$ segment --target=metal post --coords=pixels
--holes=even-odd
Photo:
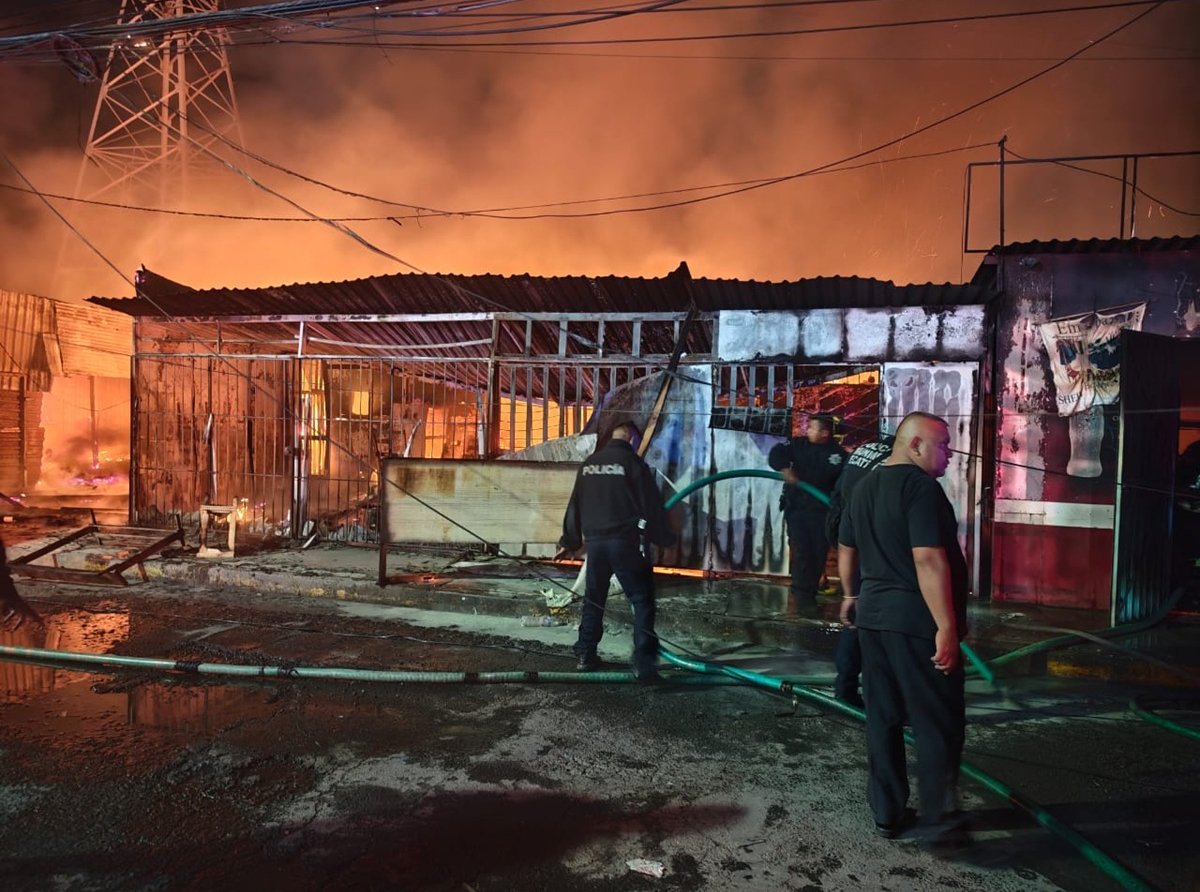
[[[1126,197],[1128,186],[1128,178],[1129,156],[1122,157],[1121,196],[1121,200],[1119,214],[1119,239],[1124,239],[1125,235],[1125,219]]]
[[[1133,159],[1130,192],[1129,238],[1136,238],[1136,203],[1139,156],[1134,156]]]
[[[28,489],[27,471],[28,433],[28,426],[26,422],[27,406],[27,384],[25,376],[21,376],[18,380],[18,447],[19,451],[18,460],[18,465],[21,495],[25,495]]]
[[[1005,166],[1006,160],[1005,151],[1007,136],[1005,135],[999,140],[999,236],[997,266],[997,289],[1002,292],[1005,286],[1004,277],[1005,266],[1004,261],[1005,227]]]

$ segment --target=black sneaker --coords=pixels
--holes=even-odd
[[[594,655],[590,656],[578,657],[576,665],[576,671],[583,672],[593,672],[598,671],[601,667],[600,660]]]
[[[656,670],[651,671],[636,675],[636,680],[639,685],[657,685],[662,684],[666,681]]]
[[[937,825],[929,829],[922,828],[920,836],[920,843],[933,855],[938,858],[949,859],[958,855],[972,845],[972,838],[966,826],[961,824],[948,827]]]
[[[906,808],[899,820],[893,823],[885,823],[875,822],[875,835],[885,839],[895,839],[901,836],[917,824],[917,814],[912,808]]]
[[[795,615],[805,618],[820,618],[822,613],[820,606],[815,598],[808,597],[804,598],[797,598],[794,604],[794,609]]]

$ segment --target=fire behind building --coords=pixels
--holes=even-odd
[[[122,518],[127,514],[130,406],[129,375],[133,325],[127,317],[86,303],[67,303],[33,295],[0,291],[0,489],[6,504],[79,506],[108,508]]]

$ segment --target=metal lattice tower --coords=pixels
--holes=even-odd
[[[239,120],[227,53],[228,33],[224,28],[200,27],[152,36],[134,36],[114,43],[110,50],[94,112],[76,193],[77,197],[93,198],[117,192],[144,197],[162,206],[186,203],[193,180],[206,169],[213,170],[216,162],[206,149],[223,154],[220,136],[241,145]],[[200,13],[214,13],[220,10],[221,0],[122,0],[118,22],[123,25]]]

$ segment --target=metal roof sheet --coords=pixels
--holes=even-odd
[[[663,278],[513,275],[399,274],[346,281],[303,283],[256,288],[192,289],[145,269],[139,273],[136,298],[91,297],[90,302],[136,317],[183,318],[209,316],[249,316],[410,313],[417,314],[481,312],[552,313],[588,313],[685,312],[693,298],[700,311],[909,306],[945,306],[983,303],[988,298],[984,289],[972,284],[925,284],[897,285],[889,281],[857,277],[822,277],[786,282],[691,278],[685,263]]]
[[[46,341],[54,339],[54,315],[53,304],[49,299],[33,295],[0,290],[0,388],[15,389],[23,376],[32,390],[48,390],[50,375],[56,371],[49,364],[51,358],[46,349]]]
[[[1137,238],[1079,239],[1020,242],[994,246],[989,252],[989,258],[999,254],[1072,254],[1089,253],[1093,254],[1156,251],[1181,251],[1192,250],[1200,245],[1200,236],[1175,236],[1171,237],[1141,239]]]
[[[56,328],[62,355],[63,375],[87,375],[112,378],[126,378],[129,374],[133,340],[133,319],[104,308],[85,304],[55,301]]]

